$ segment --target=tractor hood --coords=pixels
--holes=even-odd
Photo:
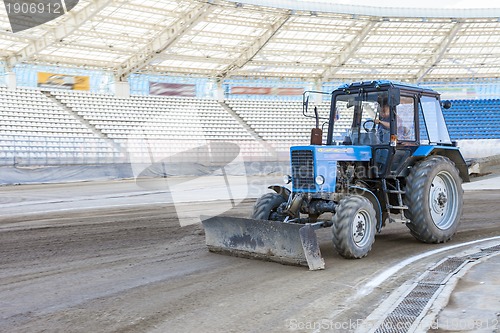
[[[342,145],[334,146],[319,146],[310,145],[306,146],[294,146],[290,149],[292,156],[294,151],[302,151],[306,150],[311,151],[315,159],[319,161],[369,161],[372,156],[372,150],[370,146],[346,146]]]
[[[370,146],[321,146],[309,145],[307,146],[295,146],[290,148],[291,158],[292,188],[294,192],[306,192],[310,193],[323,192],[335,192],[337,173],[337,161],[369,161],[372,156],[372,151]]]
[[[320,160],[325,160],[348,161],[367,161],[371,160],[372,150],[370,146],[335,146],[331,147],[315,147],[317,159]]]

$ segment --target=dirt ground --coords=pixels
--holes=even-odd
[[[465,193],[464,213],[458,233],[450,243],[437,245],[422,244],[414,239],[404,225],[389,225],[378,235],[370,256],[360,260],[345,260],[335,253],[331,244],[329,229],[318,232],[327,269],[311,272],[304,268],[214,254],[207,252],[201,224],[179,227],[173,205],[160,205],[55,213],[34,216],[0,217],[0,332],[274,332],[351,331],[392,291],[405,281],[419,275],[431,264],[453,253],[449,251],[413,263],[366,295],[360,295],[361,288],[375,276],[404,259],[423,252],[464,242],[500,235],[499,213],[500,191],[470,191]],[[226,215],[248,216],[254,201],[246,200]],[[193,215],[206,211],[207,204],[192,204]]]

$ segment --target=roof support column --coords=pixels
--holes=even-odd
[[[314,83],[314,90],[317,91],[322,91],[322,81],[320,80],[315,80]],[[321,94],[314,94],[314,103],[317,105],[322,103],[323,95]]]
[[[261,51],[272,38],[287,22],[293,14],[289,13],[286,15],[278,18],[269,28],[265,33],[254,41],[253,44],[242,52],[241,56],[234,61],[229,65],[223,71],[216,76],[223,79],[230,76],[231,72],[246,65],[249,62]]]
[[[461,28],[462,24],[457,22],[448,33],[443,40],[435,50],[433,50],[433,53],[426,63],[416,75],[416,83],[422,82],[425,76],[435,68],[448,50],[449,47],[455,38],[456,35]]]
[[[122,81],[116,80],[115,83],[115,96],[118,98],[129,98],[130,96],[130,85],[128,81]]]
[[[41,37],[31,40],[26,47],[16,54],[11,56],[6,59],[6,63],[9,67],[13,67],[17,64],[30,59],[34,56],[53,44],[74,32],[86,22],[95,16],[109,4],[113,2],[113,0],[91,0],[88,5],[77,12],[71,11],[65,14],[66,19],[57,26],[51,28]]]
[[[14,72],[11,70],[10,70],[5,73],[5,77],[6,85],[9,90],[16,90],[17,86],[17,81],[15,72]]]
[[[150,42],[143,49],[138,51],[126,61],[114,69],[115,73],[121,80],[125,80],[131,74],[141,69],[146,66],[160,54],[167,49],[185,34],[195,27],[197,23],[201,21],[209,14],[211,7],[210,3],[201,4],[196,8],[179,19],[170,26],[165,28]]]
[[[362,44],[369,34],[376,26],[378,22],[374,21],[369,21],[350,43],[346,45],[346,46],[339,56],[337,56],[334,60],[323,73],[321,76],[325,82],[335,77],[335,75],[345,64],[348,59],[355,54],[357,50]]]
[[[223,85],[223,81],[221,80],[217,80],[217,86],[216,95],[218,102],[223,102],[225,97],[224,94]]]

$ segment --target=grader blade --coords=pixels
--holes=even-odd
[[[308,266],[310,270],[324,269],[324,263],[314,229],[309,225],[273,221],[259,220],[231,217],[213,217],[202,221],[205,231],[206,243],[210,252],[228,254],[234,256],[259,259],[278,262],[283,264]]]
[[[306,225],[299,229],[299,233],[305,257],[306,257],[307,263],[310,270],[317,270],[324,269],[325,267],[324,259],[321,256],[319,244],[314,230],[310,225]]]

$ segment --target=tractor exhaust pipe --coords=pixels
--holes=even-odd
[[[311,130],[311,135],[310,144],[313,145],[322,145],[322,140],[323,132],[321,128],[319,126],[319,116],[317,108],[315,105],[314,110],[316,126],[316,127]]]

